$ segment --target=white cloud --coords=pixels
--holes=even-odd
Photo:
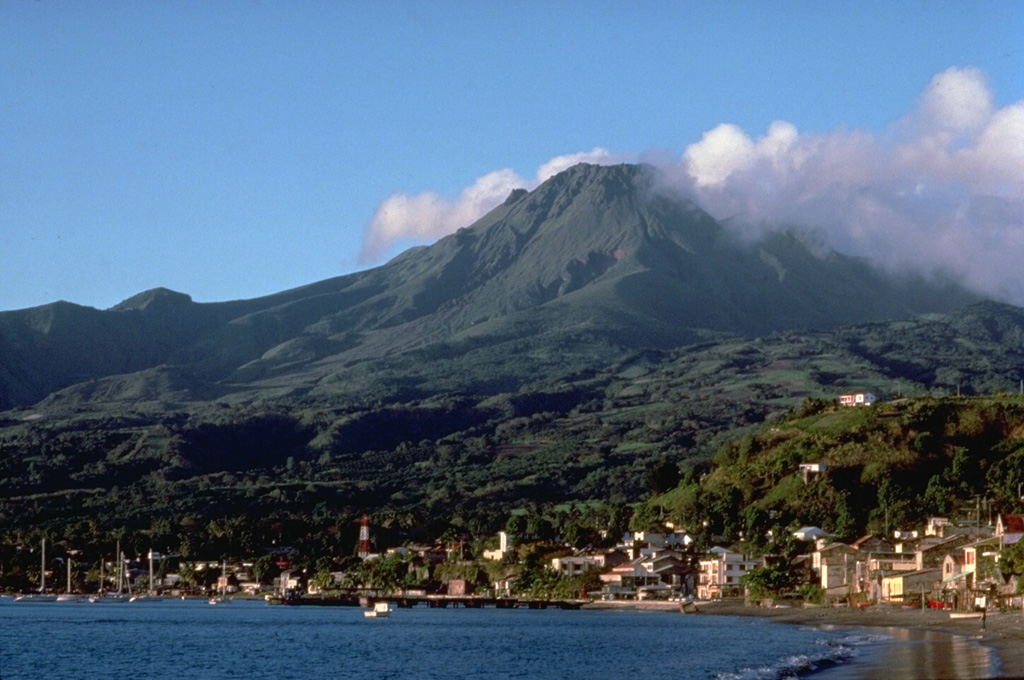
[[[976,130],[985,125],[992,114],[993,98],[981,70],[970,68],[961,69],[953,67],[935,76],[922,96],[919,108],[920,115],[927,128],[935,132],[949,131],[957,133]]]
[[[361,263],[379,261],[395,242],[405,240],[430,242],[471,223],[504,200],[513,189],[524,185],[522,178],[511,169],[503,169],[486,174],[462,191],[454,202],[434,192],[425,192],[413,195],[400,192],[389,196],[379,205],[365,231],[360,258]]]
[[[756,158],[755,144],[740,128],[732,124],[721,124],[704,134],[700,142],[689,146],[684,155],[690,174],[699,187],[710,187],[722,185],[735,171],[749,168]]]
[[[1024,304],[1024,282],[1017,272],[1024,257],[1024,102],[998,108],[980,70],[952,68],[934,77],[911,112],[881,136],[841,127],[827,133],[799,133],[791,124],[777,120],[762,137],[753,137],[733,124],[718,125],[685,150],[676,167],[667,169],[665,177],[716,217],[729,219],[750,239],[779,224],[800,224],[817,228],[839,250],[869,257],[890,269],[952,272],[978,291]]]
[[[561,172],[580,163],[587,163],[597,165],[608,165],[625,162],[633,159],[635,155],[614,154],[603,148],[596,147],[590,151],[558,156],[541,165],[537,172],[532,188]]]
[[[680,191],[751,239],[778,225],[805,225],[815,229],[839,251],[868,257],[892,270],[953,273],[978,291],[1024,305],[1024,278],[1018,274],[1024,257],[1024,101],[998,107],[981,71],[970,68],[951,68],[935,76],[921,94],[914,109],[878,134],[842,127],[826,132],[801,132],[789,122],[777,120],[759,137],[727,122],[714,127],[685,149],[681,157],[654,150],[640,154],[613,154],[602,148],[552,158],[528,181],[507,168],[482,176],[453,200],[429,192],[415,195],[397,193],[382,202],[366,230],[362,261],[379,261],[398,240],[429,242],[473,222],[504,200],[514,187],[532,189],[552,175],[580,162],[606,164],[644,159],[661,167],[664,183]]]
[[[359,260],[364,263],[375,262],[386,256],[393,244],[403,241],[431,242],[475,222],[506,199],[513,189],[520,188],[532,189],[550,177],[579,163],[610,164],[631,160],[633,156],[617,155],[601,148],[595,148],[590,151],[558,156],[541,165],[534,180],[526,180],[510,169],[498,170],[479,177],[453,201],[433,192],[425,192],[413,195],[400,192],[389,196],[379,205],[365,231]]]

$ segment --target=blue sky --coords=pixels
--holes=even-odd
[[[780,138],[804,157],[843,147],[845,169],[852,149],[910,147],[918,160],[938,127],[914,133],[943,88],[991,96],[991,104],[967,125],[944,125],[947,156],[971,146],[971,174],[954,177],[934,164],[914,165],[919,196],[940,198],[967,186],[970,210],[990,215],[991,195],[1005,203],[972,257],[980,261],[990,248],[1024,247],[1022,176],[1012,171],[1024,91],[1024,2],[516,2],[37,2],[5,0],[0,10],[0,310],[30,307],[61,299],[102,309],[145,289],[164,285],[204,302],[254,297],[372,266],[415,242],[428,242],[484,210],[510,184],[536,185],[553,159],[606,161],[656,159],[706,193],[707,203],[724,212],[740,202],[750,216],[831,223],[819,206],[832,203],[827,190],[797,198],[793,173],[771,207],[742,201],[743,180],[777,159],[764,150]],[[858,219],[835,227],[837,242],[871,254],[869,241],[890,249],[911,246],[862,224],[872,214],[858,198]],[[894,198],[878,202],[895,211],[886,224],[919,236],[923,198],[904,214]],[[936,267],[974,235],[949,227],[927,265]],[[1017,300],[1007,281],[981,277],[974,284]],[[908,162],[887,155],[882,165],[903,178]],[[1007,157],[984,156],[984,145],[1011,149]],[[733,157],[724,170],[711,165]]]

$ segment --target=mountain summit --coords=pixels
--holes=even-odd
[[[349,388],[359,372],[399,366],[414,351],[417,370],[433,359],[448,360],[471,347],[502,346],[508,362],[491,377],[503,381],[511,370],[532,371],[529,358],[544,355],[547,368],[571,354],[582,369],[588,352],[599,347],[602,362],[618,351],[672,346],[712,335],[755,335],[791,329],[825,328],[950,310],[974,299],[963,291],[889,279],[858,260],[809,245],[799,235],[779,231],[754,246],[739,243],[717,222],[693,203],[657,191],[650,167],[578,165],[554,176],[533,191],[517,190],[481,220],[427,247],[410,250],[382,266],[257,299],[209,304],[194,303],[187,295],[162,289],[141,293],[106,311],[62,303],[0,314],[0,408],[32,404],[57,391],[50,403],[145,394],[160,400],[160,389],[140,389],[138,384],[167,385],[168,367],[173,367],[173,399],[271,390],[276,395]],[[97,380],[107,382],[108,389],[64,389]]]

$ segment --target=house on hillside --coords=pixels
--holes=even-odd
[[[826,463],[816,462],[814,463],[804,463],[799,465],[799,471],[804,484],[808,484],[824,474],[826,467]]]
[[[551,559],[551,567],[565,576],[571,578],[595,569],[603,570],[623,564],[629,561],[625,553],[614,550],[602,553],[557,557]]]
[[[919,601],[923,593],[927,596],[941,580],[941,569],[937,568],[894,573],[882,578],[881,597],[886,601],[896,603]]]
[[[825,539],[831,535],[826,531],[818,527],[809,526],[805,526],[793,532],[793,536],[801,541],[816,542],[821,539]]]
[[[862,553],[881,552],[894,552],[894,546],[891,541],[883,537],[871,534],[866,534],[849,545],[855,549]]]
[[[951,553],[945,556],[941,565],[943,584],[951,583],[960,578],[965,574],[964,567],[965,563],[963,554]]]
[[[827,597],[847,597],[857,590],[856,586],[858,582],[858,552],[849,545],[841,543],[832,543],[814,552],[812,566]]]
[[[947,538],[930,537],[919,541],[915,550],[917,568],[922,569],[938,567],[942,566],[946,555],[957,551],[972,540],[968,536],[960,535],[954,535]]]
[[[839,398],[840,405],[849,407],[862,406],[870,406],[876,401],[876,397],[872,393],[864,392],[862,393],[857,393],[842,395]]]
[[[915,553],[903,553],[892,551],[872,550],[862,559],[864,563],[860,570],[863,575],[863,590],[868,593],[869,599],[883,599],[882,589],[883,579],[890,576],[908,573],[917,570],[917,561]]]
[[[499,548],[492,550],[484,550],[482,554],[484,559],[495,561],[502,561],[511,551],[513,546],[507,531],[499,531],[498,537],[499,543]]]
[[[626,552],[634,559],[645,555],[649,556],[657,552],[668,550],[686,551],[693,543],[694,537],[682,530],[674,530],[669,532],[636,531],[625,533],[615,548]]]
[[[602,582],[602,599],[608,600],[637,599],[639,592],[643,589],[659,586],[661,581],[659,576],[647,565],[643,564],[642,558],[613,567],[610,571],[599,575]]]
[[[1002,514],[997,517],[995,535],[1000,538],[1003,546],[1014,545],[1024,537],[1024,515],[1018,514]]]
[[[997,572],[996,557],[999,547],[999,538],[991,537],[963,545],[948,552],[941,563],[942,587],[942,599],[959,609],[973,601],[974,591],[992,588],[998,592],[1006,584]]]
[[[973,583],[968,583],[968,587],[982,588],[989,585],[999,585],[997,562],[997,557],[1000,551],[999,537],[991,537],[963,546],[964,563],[966,572],[973,573]]]
[[[707,556],[699,561],[698,598],[702,600],[720,599],[724,597],[743,597],[745,589],[741,579],[748,572],[761,566],[761,560],[749,557],[744,553],[717,546],[710,550]]]

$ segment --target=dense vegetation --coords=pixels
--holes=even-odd
[[[290,398],[244,406],[213,402],[171,412],[140,407],[118,413],[21,411],[0,422],[0,522],[6,543],[32,545],[44,534],[73,546],[112,544],[115,534],[162,551],[190,550],[208,556],[255,554],[284,545],[311,556],[350,554],[354,549],[357,516],[371,512],[382,544],[433,539],[449,531],[483,538],[503,526],[512,511],[533,508],[540,516],[559,504],[595,501],[620,508],[672,488],[682,473],[688,483],[657,501],[674,518],[701,525],[705,518],[715,533],[731,538],[756,528],[798,521],[821,524],[844,535],[913,519],[922,512],[950,512],[979,495],[1005,505],[1017,481],[1017,402],[1014,398],[938,399],[941,395],[974,393],[976,385],[1013,387],[1020,381],[1017,344],[1006,339],[1019,328],[1016,308],[984,304],[956,316],[843,329],[835,333],[788,334],[637,353],[602,368],[555,384],[541,382],[494,394],[449,393],[384,401],[374,392],[362,399]],[[839,393],[866,388],[892,398],[907,394],[938,396],[863,410],[831,412],[822,405]],[[825,480],[804,487],[794,475],[796,464],[819,458],[830,466]],[[802,402],[803,419],[777,420]],[[916,365],[916,383],[893,367]],[[715,468],[699,487],[694,484],[714,460]],[[659,515],[645,508],[638,521]]]
[[[1024,397],[1000,396],[901,399],[861,408],[839,407],[832,403],[809,399],[788,417],[726,444],[716,452],[709,466],[695,466],[679,487],[649,502],[686,526],[707,526],[707,531],[731,542],[743,537],[753,545],[766,550],[769,535],[786,536],[798,525],[817,525],[848,541],[867,533],[889,534],[894,529],[920,526],[929,515],[989,520],[997,513],[1022,511],[1021,490],[1024,486]],[[823,463],[825,472],[805,480],[799,470],[800,463]]]

